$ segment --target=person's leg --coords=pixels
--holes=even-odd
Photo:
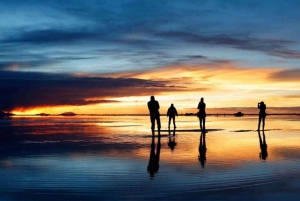
[[[168,127],[169,128],[170,128],[171,118],[171,116],[169,116]]]
[[[261,117],[262,116],[259,116],[258,125],[258,129],[256,130],[260,130]]]
[[[205,125],[206,117],[204,115],[203,120],[203,128],[205,131]]]
[[[199,117],[200,123],[200,128],[202,131],[202,117]]]
[[[151,125],[151,129],[154,130],[155,126],[155,117],[152,115],[150,115]]]
[[[160,116],[159,114],[156,118],[157,120],[157,125],[159,132],[161,128]]]
[[[156,118],[158,130],[158,136],[160,136],[160,132],[161,126],[160,118],[159,114]]]
[[[264,131],[265,125],[265,118],[267,116],[262,117],[262,125]]]
[[[173,122],[174,128],[176,128],[175,119],[175,115],[173,118]]]

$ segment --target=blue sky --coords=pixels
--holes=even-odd
[[[110,75],[123,75],[127,72],[149,71],[172,65],[188,65],[224,63],[232,62],[238,63],[240,68],[277,68],[294,72],[292,76],[300,75],[299,61],[300,57],[300,28],[299,24],[300,16],[299,10],[300,6],[300,1],[267,0],[263,1],[254,0],[250,1],[221,0],[207,1],[134,1],[130,0],[96,1],[89,0],[81,1],[36,1],[32,0],[24,1],[0,1],[0,71],[2,75],[1,82],[6,85],[4,78],[8,72],[13,76],[20,77],[18,73],[22,72],[23,79],[31,73],[57,74],[71,77],[75,75],[93,75],[99,77]]]

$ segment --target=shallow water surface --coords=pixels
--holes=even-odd
[[[300,200],[300,139],[299,116],[268,116],[266,120],[266,132],[256,132],[257,117],[251,116],[240,117],[207,116],[207,133],[200,133],[198,118],[181,116],[177,118],[177,129],[168,131],[167,126],[167,117],[161,117],[163,123],[162,127],[161,136],[152,137],[149,116],[94,116],[58,117],[47,117],[24,117],[4,118],[0,119],[0,200],[158,200],[239,200],[280,200],[284,199],[295,200]]]

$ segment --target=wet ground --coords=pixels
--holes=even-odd
[[[4,118],[0,119],[0,193],[0,200],[103,200],[246,200],[300,200],[300,182],[300,116],[267,116],[265,132],[257,132],[257,117],[251,116],[237,117],[207,116],[207,133],[200,133],[198,119],[193,116],[181,116],[177,118],[177,129],[168,131],[167,126],[167,117],[161,117],[163,123],[160,137],[151,135],[149,116],[97,116],[49,117],[24,117]]]

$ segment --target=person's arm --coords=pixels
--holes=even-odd
[[[167,116],[169,116],[170,111],[170,107],[167,112]]]
[[[178,114],[176,108],[175,109],[174,107],[176,116],[178,116]]]
[[[258,103],[258,109],[260,109],[260,103]]]
[[[159,110],[160,109],[159,102],[157,100],[157,104]]]
[[[200,109],[200,103],[199,101],[197,109]]]

